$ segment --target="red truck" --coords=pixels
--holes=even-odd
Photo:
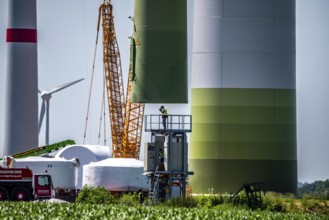
[[[50,175],[46,174],[33,174],[31,170],[27,168],[6,168],[0,167],[0,201],[6,200],[19,201],[27,201],[35,199],[47,199],[52,197],[52,180]]]

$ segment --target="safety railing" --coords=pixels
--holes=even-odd
[[[144,126],[146,132],[159,131],[164,131],[164,130],[176,132],[191,132],[192,130],[192,116],[190,115],[167,115],[166,121],[162,121],[164,120],[162,115],[145,115]]]

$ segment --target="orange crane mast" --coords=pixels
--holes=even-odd
[[[144,111],[144,103],[131,103],[131,91],[132,67],[129,68],[128,83],[127,88],[126,101],[124,97],[124,92],[120,54],[114,26],[113,13],[113,5],[107,1],[99,7],[99,21],[102,17],[103,37],[103,56],[104,70],[108,100],[110,119],[110,123],[112,139],[113,156],[116,158],[134,158],[139,159]],[[134,47],[134,43],[132,43],[130,47]]]

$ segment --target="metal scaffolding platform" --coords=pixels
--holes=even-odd
[[[175,132],[183,132],[187,133],[188,132],[192,132],[192,116],[190,115],[168,115],[166,126],[167,129],[164,129],[163,126],[162,119],[162,115],[145,115],[144,126],[146,132],[162,132],[166,130],[166,131]]]
[[[149,195],[155,202],[164,200],[170,198],[181,197],[185,198],[186,194],[187,175],[193,175],[193,172],[188,171],[188,150],[187,137],[186,133],[192,131],[192,115],[168,115],[166,122],[166,129],[163,128],[163,124],[162,115],[146,115],[144,122],[145,122],[144,127],[146,132],[152,132],[151,141],[145,148],[144,167],[145,174],[150,179],[151,185]]]

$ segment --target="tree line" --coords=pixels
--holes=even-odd
[[[309,195],[310,196],[318,198],[329,199],[329,179],[328,179],[324,181],[316,181],[312,183],[305,183],[300,187],[298,188],[297,193],[298,191],[298,196],[302,196],[301,197]]]

